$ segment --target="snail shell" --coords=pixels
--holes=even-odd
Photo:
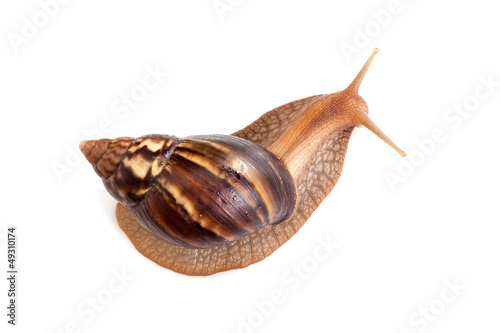
[[[140,253],[163,267],[188,275],[208,275],[227,270],[246,267],[267,257],[295,234],[334,187],[340,175],[349,139],[354,127],[362,125],[368,128],[402,155],[406,155],[369,119],[367,103],[358,95],[358,89],[376,53],[376,48],[355,79],[345,90],[331,94],[313,96],[286,104],[266,113],[245,128],[229,136],[219,135],[194,136],[181,139],[167,135],[150,135],[136,139],[125,138],[82,141],[79,146],[112,196],[119,201],[116,211],[118,223]]]
[[[164,240],[175,245],[194,248],[204,248],[222,245],[240,238],[267,225],[278,223],[288,218],[295,208],[296,194],[294,182],[286,168],[278,158],[261,146],[235,136],[223,135],[193,136],[181,139],[168,135],[150,135],[135,139],[130,138],[106,139],[86,143],[82,148],[82,152],[93,165],[96,172],[101,177],[108,192],[118,201],[128,207],[135,219],[147,230]]]

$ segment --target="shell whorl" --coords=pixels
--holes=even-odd
[[[81,146],[82,151],[103,181],[109,193],[128,208],[137,221],[148,231],[174,245],[195,248],[204,248],[218,246],[238,239],[267,225],[281,222],[288,218],[295,210],[296,196],[295,185],[287,169],[279,159],[264,148],[250,141],[234,136],[220,135],[194,136],[181,139],[166,135],[149,135],[137,139],[123,138],[83,142]]]
[[[87,159],[92,165],[97,174],[102,178],[108,178],[114,172],[133,140],[130,138],[119,138],[114,140],[107,139],[83,141],[80,143],[79,148]]]
[[[101,178],[107,190],[116,200],[129,207],[135,206],[141,202],[151,188],[159,174],[163,169],[173,148],[178,141],[178,138],[168,135],[150,135],[135,139],[126,137],[118,138],[113,140],[105,139],[83,142],[80,146],[85,156],[93,166],[95,171]]]

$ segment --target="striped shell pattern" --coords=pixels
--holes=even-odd
[[[266,149],[250,141],[234,136],[220,135],[193,136],[180,139],[169,135],[148,135],[136,139],[130,138],[105,139],[86,141],[82,151],[102,180],[109,193],[117,200],[126,206],[141,225],[155,235],[174,245],[195,248],[205,248],[222,245],[236,240],[264,226],[285,221],[293,212],[297,201],[294,181],[281,161]]]

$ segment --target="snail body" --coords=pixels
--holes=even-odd
[[[107,190],[118,202],[116,213],[119,225],[140,253],[160,265],[186,275],[208,275],[227,270],[244,267],[261,260],[269,255],[296,233],[335,185],[340,175],[350,135],[355,126],[362,125],[371,130],[404,156],[403,152],[369,120],[367,104],[357,93],[360,84],[377,51],[376,48],[355,79],[344,91],[331,94],[313,96],[286,104],[268,112],[247,127],[231,135],[210,135],[179,138],[169,135],[151,135],[138,138],[124,138],[81,141],[80,148],[101,178]]]

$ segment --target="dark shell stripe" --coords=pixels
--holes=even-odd
[[[165,204],[161,207],[161,211],[155,219],[156,219],[162,228],[170,237],[175,237],[176,242],[186,244],[192,247],[199,247],[210,246],[213,244],[205,242],[207,239],[217,242],[222,242],[226,241],[224,238],[220,237],[211,231],[200,226],[197,222],[193,222],[188,213],[182,205],[177,205],[172,195],[161,186],[155,186],[155,190],[161,193],[162,199]],[[196,237],[186,237],[186,235],[193,235]]]
[[[222,179],[209,172],[205,168],[179,156],[174,152],[171,157],[171,161],[175,168],[166,168],[163,175],[159,179],[164,190],[173,185],[178,193],[172,195],[178,204],[182,201],[190,207],[185,210],[191,211],[189,223],[197,223],[219,235],[228,241],[237,239],[239,235],[244,235],[262,226],[259,220],[248,203],[241,197],[241,192],[251,191],[251,188],[244,188],[240,185],[236,189],[226,179]],[[244,184],[243,181],[237,184]]]
[[[106,180],[103,181],[107,189],[114,198],[130,207],[137,205],[144,197],[150,187],[149,184],[141,181],[136,177],[131,169],[121,164],[113,175]]]
[[[261,199],[248,181],[245,176],[230,168],[224,165],[224,161],[227,161],[231,157],[223,155],[216,158],[214,153],[207,150],[208,145],[191,142],[185,145],[180,144],[175,151],[172,162],[175,163],[177,158],[180,162],[181,166],[192,167],[191,165],[185,165],[187,161],[198,167],[199,175],[202,180],[195,177],[188,177],[193,181],[200,181],[200,185],[206,189],[204,190],[215,192],[212,200],[206,204],[205,209],[212,209],[221,208],[228,216],[231,224],[237,224],[240,228],[252,231],[255,227],[249,229],[248,226],[252,221],[260,221],[259,228],[269,223],[270,217],[266,207],[261,204]],[[217,221],[216,212],[210,215]],[[212,202],[216,202],[217,206],[213,207]],[[203,181],[205,176],[210,177]]]
[[[264,155],[270,154],[259,146],[249,147],[247,142],[241,142],[239,138],[224,136],[214,136],[211,137],[216,137],[217,141],[215,142],[207,140],[200,140],[200,147],[205,147],[207,158],[215,160],[219,163],[225,163],[226,170],[235,172],[239,174],[245,175],[245,179],[252,191],[253,196],[257,198],[257,202],[258,206],[254,206],[254,210],[260,208],[270,212],[260,216],[260,220],[266,225],[270,223],[274,218],[274,203],[269,192],[279,191],[279,188],[275,188],[270,191],[266,191],[268,182],[278,175],[273,173],[269,174],[265,173],[270,169],[272,163],[264,163]],[[236,161],[240,165],[230,165]]]
[[[224,240],[207,230],[198,229],[196,224],[189,224],[185,222],[185,217],[179,211],[180,207],[176,207],[169,196],[164,190],[155,185],[150,191],[146,200],[143,200],[140,205],[130,209],[133,214],[144,227],[156,235],[172,244],[188,247],[206,247],[212,245],[202,241],[208,239],[215,240],[222,243]],[[186,234],[194,234],[199,236],[187,238],[183,236]]]
[[[294,182],[285,167],[278,158],[264,148],[254,143],[234,136],[216,135],[208,136],[194,136],[183,139],[183,141],[194,140],[202,140],[204,145],[215,147],[217,151],[230,152],[220,156],[223,160],[230,161],[239,161],[244,163],[246,170],[240,170],[260,198],[260,205],[264,204],[269,213],[270,223],[277,223],[283,220],[293,212],[296,200],[296,192]],[[211,155],[210,158],[217,158],[217,155]]]
[[[118,166],[115,171],[108,179],[103,181],[108,191],[114,198],[128,206],[134,206],[141,202],[154,182],[156,177],[160,174],[167,161],[164,152],[168,151],[175,143],[177,139],[170,136],[153,136],[149,138],[142,137],[137,139],[129,146],[127,151],[124,155],[122,161]],[[153,146],[152,142],[157,149],[153,151],[150,146]],[[158,165],[158,170],[153,169],[153,165]],[[158,173],[155,175],[151,174],[154,170]]]

